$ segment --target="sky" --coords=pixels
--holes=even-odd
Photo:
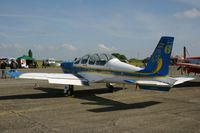
[[[52,58],[64,60],[71,60],[89,53],[109,53],[118,52],[130,58],[138,58],[142,59],[151,55],[161,36],[174,36],[175,38],[172,56],[178,55],[182,55],[183,46],[186,46],[190,56],[200,56],[200,0],[0,0],[0,57],[18,57],[28,53],[28,50],[31,49],[33,53],[33,58],[40,59]]]

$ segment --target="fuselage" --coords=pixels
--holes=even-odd
[[[115,58],[110,60],[104,65],[91,65],[87,64],[85,65],[77,64],[73,66],[76,70],[78,67],[79,71],[77,71],[78,74],[87,79],[91,82],[117,82],[122,83],[127,79],[133,79],[138,78],[136,79],[140,78],[135,76],[136,72],[137,72],[143,69],[144,68],[141,68],[127,64],[127,63],[122,62],[119,60]]]
[[[91,55],[86,55],[81,58],[78,59],[73,62],[65,62],[61,64],[64,73],[72,73],[77,74],[88,80],[90,82],[110,82],[127,83],[128,79],[133,81],[146,78],[146,79],[151,78],[154,73],[152,71],[151,73],[143,72],[144,68],[139,67],[122,62],[118,59],[110,55],[106,54],[95,54]]]
[[[184,62],[187,63],[196,64],[200,64],[200,57],[189,57],[187,58],[186,58]]]

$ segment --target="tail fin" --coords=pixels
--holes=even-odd
[[[163,76],[167,75],[169,71],[170,59],[173,45],[174,37],[172,37],[162,36],[156,48],[150,58],[148,63],[146,67],[146,68],[142,71],[146,73],[151,73],[152,76]]]

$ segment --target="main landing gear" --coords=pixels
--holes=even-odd
[[[64,94],[67,96],[73,96],[74,92],[74,86],[72,85],[65,85],[64,90]]]
[[[114,87],[112,83],[106,83],[106,87],[108,88],[108,92],[113,92],[114,91]]]

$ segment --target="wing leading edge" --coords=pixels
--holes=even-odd
[[[48,80],[48,82],[52,84],[56,84],[73,85],[80,85],[78,86],[84,85],[88,85],[88,81],[86,79],[82,78],[79,77],[73,74],[69,74],[55,73],[25,73],[13,71],[7,71],[6,73],[12,77],[16,78],[29,79],[47,80]]]

